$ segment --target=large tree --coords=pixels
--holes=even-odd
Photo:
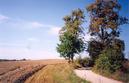
[[[69,60],[69,62],[71,61],[73,62],[74,55],[77,54],[78,54],[83,51],[85,47],[83,46],[85,46],[83,40],[82,35],[83,31],[83,27],[81,26],[84,21],[84,15],[82,10],[80,9],[76,9],[78,10],[74,10],[71,15],[67,16],[65,16],[63,20],[65,21],[65,26],[60,30],[60,34],[59,39],[60,37],[60,42],[57,47],[57,50],[60,54],[60,56],[65,58]]]
[[[118,41],[123,41],[119,39],[118,38],[120,33],[119,28],[120,30],[120,25],[122,25],[128,23],[128,19],[126,19],[126,18],[119,15],[119,10],[120,12],[121,7],[117,0],[96,0],[95,2],[91,4],[87,7],[87,11],[89,12],[90,16],[90,20],[89,31],[91,34],[91,36],[95,36],[97,37],[93,40],[89,42],[88,46],[88,50],[89,54],[91,57],[96,57],[94,58],[98,57],[99,54],[104,50],[108,48],[113,48],[115,46],[119,46],[117,43],[116,45],[116,40]],[[120,42],[119,42],[119,44],[122,43]]]

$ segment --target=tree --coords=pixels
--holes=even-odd
[[[120,33],[119,28],[120,25],[126,24],[128,23],[128,19],[119,15],[119,10],[120,12],[121,7],[117,0],[96,0],[94,3],[90,4],[87,8],[87,10],[90,14],[90,20],[89,31],[91,34],[91,36],[95,36],[98,38],[94,39],[94,43],[95,41],[97,46],[91,45],[94,44],[92,40],[89,44],[88,49],[92,49],[99,50],[94,54],[90,54],[95,52],[93,51],[95,50],[88,50],[89,53],[92,59],[93,55],[94,57],[98,56],[101,52],[107,48],[114,48],[111,46],[115,46],[110,44],[113,44],[114,41],[118,39]],[[104,46],[100,49],[98,49],[98,45]]]
[[[59,44],[58,45],[57,50],[60,54],[62,58],[63,57],[69,60],[70,63],[72,61],[73,63],[73,61],[74,54],[78,53],[77,54],[85,49],[84,48],[84,47],[82,39],[77,39],[79,38],[74,37],[70,34],[66,32],[65,32],[63,36],[62,35],[60,39],[61,43]]]
[[[60,56],[65,58],[69,60],[70,63],[72,61],[73,63],[73,59],[76,53],[77,54],[78,54],[83,51],[85,47],[83,46],[85,46],[83,40],[82,36],[83,30],[82,31],[83,27],[81,26],[84,21],[84,17],[83,12],[81,9],[76,9],[78,10],[74,10],[71,15],[64,17],[64,19],[63,19],[65,22],[65,26],[61,29],[59,39],[60,37],[60,42],[61,43],[57,44],[57,50],[60,54]]]

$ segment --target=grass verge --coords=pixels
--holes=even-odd
[[[27,79],[25,83],[89,83],[87,81],[80,78],[76,76],[74,72],[73,73],[73,69],[70,65],[66,64],[57,64],[55,65],[49,65],[45,67],[41,70],[32,76],[28,79]]]
[[[129,83],[129,70],[125,72],[126,71],[121,71],[119,70],[113,73],[106,72],[102,70],[98,70],[93,68],[92,71],[98,74],[102,75],[106,77],[111,78],[115,80],[122,81],[124,83]]]

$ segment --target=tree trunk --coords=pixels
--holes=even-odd
[[[73,57],[74,55],[72,53],[71,57],[71,61],[73,64]]]
[[[101,40],[104,46],[104,30],[101,26]]]
[[[70,55],[68,58],[68,63],[72,62],[70,60]]]

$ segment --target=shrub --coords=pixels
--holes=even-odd
[[[92,66],[93,62],[92,62],[91,58],[85,57],[82,59],[82,63],[81,63],[83,67],[88,67]]]
[[[92,62],[91,58],[86,57],[82,58],[83,57],[79,57],[75,60],[75,64],[76,66],[74,67],[88,67],[92,66],[93,62]]]
[[[95,64],[94,69],[101,73],[111,73],[116,72],[116,71],[121,69],[122,68],[122,64],[124,60],[124,55],[121,51],[120,53],[115,50],[110,48],[111,49],[108,49],[102,52],[102,54],[100,54],[98,59],[96,60]]]

